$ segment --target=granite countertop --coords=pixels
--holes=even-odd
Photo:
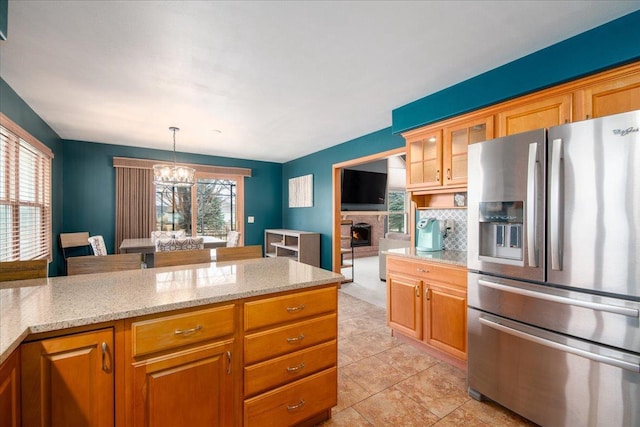
[[[396,255],[414,259],[430,261],[455,265],[463,267],[467,267],[467,252],[465,251],[446,250],[431,252],[416,251],[415,247],[410,248],[401,248],[391,249],[382,252],[391,255]]]
[[[0,364],[5,360],[27,335],[116,320],[179,309],[310,287],[341,281],[342,275],[283,258],[262,258],[249,260],[104,273],[16,281],[0,283]]]

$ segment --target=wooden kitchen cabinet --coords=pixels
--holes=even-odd
[[[130,345],[128,384],[131,388],[130,425],[156,427],[182,425],[197,426],[234,426],[237,422],[235,406],[236,386],[240,381],[239,364],[236,360],[236,307],[233,303],[224,305],[155,316],[149,316],[127,320],[126,327]]]
[[[467,344],[466,305],[466,269],[453,265],[387,255],[387,269],[388,303],[387,312],[389,328],[419,341],[428,346],[462,361],[466,360]]]
[[[497,114],[498,132],[498,137],[511,135],[532,130],[550,127],[572,122],[572,106],[573,99],[572,94],[569,92],[555,95],[538,94],[534,96],[525,97],[514,102],[506,104]]]
[[[20,392],[21,388],[20,379],[20,348],[17,348],[0,366],[0,426],[5,427],[21,427],[21,403]]]
[[[467,179],[467,150],[469,144],[483,141],[493,137],[493,116],[489,114],[473,114],[460,119],[450,120],[402,134],[407,142],[407,188],[415,190],[432,190],[438,192],[445,192],[466,187]]]
[[[442,131],[439,129],[425,129],[416,133],[412,132],[403,135],[407,141],[407,187],[440,187],[442,184]]]
[[[234,382],[239,380],[232,367],[232,359],[234,352],[233,339],[211,344],[201,345],[194,349],[173,352],[166,355],[149,358],[134,364],[133,383],[133,392],[137,398],[134,407],[134,426],[166,427],[181,426],[232,426],[234,422]]]
[[[624,68],[611,73],[607,73],[592,84],[576,91],[576,105],[575,120],[583,120],[611,115],[636,110],[640,110],[640,69],[630,69]]]
[[[113,426],[115,417],[114,392],[114,334],[111,327],[99,330],[46,339],[23,344],[21,348],[21,381],[23,409],[22,426]]]
[[[303,423],[312,425],[330,417],[331,408],[337,404],[337,285],[319,289],[293,292],[282,295],[245,301],[244,308],[244,426],[291,426]]]
[[[456,287],[429,283],[424,297],[424,339],[425,343],[450,354],[462,360],[466,360],[467,344],[467,303],[466,292]]]
[[[396,273],[392,260],[392,266],[387,268],[387,322],[390,327],[416,339],[422,339],[422,281],[418,278]],[[390,261],[389,256],[386,260]]]
[[[443,154],[444,186],[451,187],[464,187],[467,183],[467,158],[468,145],[484,141],[493,138],[493,116],[481,116],[477,118],[473,116],[466,120],[461,122],[453,122],[447,125],[444,129]]]

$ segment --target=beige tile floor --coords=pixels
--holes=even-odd
[[[392,337],[386,324],[384,308],[371,304],[340,291],[339,295],[338,356],[338,405],[332,410],[332,418],[321,426],[381,426],[405,427],[414,426],[535,426],[523,418],[491,402],[478,402],[468,397],[466,390],[466,373]]]

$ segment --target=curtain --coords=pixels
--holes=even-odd
[[[153,180],[153,170],[125,167],[116,167],[116,205],[115,246],[117,253],[123,240],[129,238],[146,238],[150,236],[150,232],[155,229],[155,194]]]

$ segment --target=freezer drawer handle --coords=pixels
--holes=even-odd
[[[482,286],[489,287],[498,290],[543,300],[553,302],[569,305],[577,306],[590,309],[624,315],[625,316],[636,318],[640,317],[640,311],[636,309],[587,301],[583,301],[565,297],[556,296],[505,285],[500,284],[481,279],[479,279],[478,284]]]
[[[640,372],[640,364],[633,363],[593,353],[580,349],[526,333],[506,326],[481,317],[480,316],[479,322],[484,325],[516,337],[544,346],[576,355],[598,362],[604,363],[616,367],[634,372]]]

